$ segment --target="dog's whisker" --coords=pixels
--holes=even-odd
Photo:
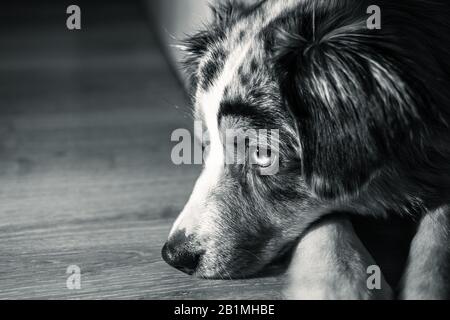
[[[235,248],[238,250],[243,252],[248,253],[257,259],[258,262],[263,262],[262,258],[261,258],[254,253],[247,249],[241,248],[237,247],[239,248]]]

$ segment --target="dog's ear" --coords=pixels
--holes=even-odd
[[[431,73],[421,68],[426,65],[435,72],[442,73],[435,61],[420,60],[425,54],[413,55],[424,45],[407,43],[399,44],[400,40],[392,36],[394,30],[385,24],[381,30],[368,30],[366,23],[365,8],[351,8],[334,1],[317,1],[299,10],[297,14],[286,18],[281,24],[282,28],[275,33],[273,43],[275,64],[286,103],[296,118],[302,147],[303,173],[312,190],[320,197],[332,198],[345,196],[357,192],[383,166],[395,160],[398,155],[397,150],[406,145],[420,144],[427,126],[427,119],[436,114],[430,97],[424,87],[425,75]],[[436,85],[436,80],[428,79],[432,85]],[[336,4],[337,8],[330,8],[331,4]]]
[[[189,82],[189,86],[188,89],[193,93],[196,89],[198,80],[197,73],[200,59],[202,58],[207,51],[208,47],[214,40],[216,33],[214,30],[202,30],[182,41],[179,47],[183,52],[182,66],[187,77]]]
[[[210,6],[213,13],[214,22],[221,27],[226,27],[233,23],[233,22],[237,20],[250,9],[250,5],[242,1],[235,0],[218,1],[214,4]]]
[[[202,30],[182,41],[178,46],[184,53],[183,65],[186,73],[190,81],[192,91],[194,91],[197,83],[197,77],[198,63],[213,43],[220,40],[224,35],[227,29],[243,15],[251,11],[257,4],[256,2],[251,4],[237,0],[227,0],[225,1],[218,1],[210,6],[212,14],[212,19],[206,24]]]

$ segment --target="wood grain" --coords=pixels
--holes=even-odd
[[[9,27],[0,33],[0,285],[0,299],[206,299],[276,298],[283,278],[272,277],[238,281],[213,281],[193,279],[171,268],[161,260],[160,250],[173,220],[187,199],[200,168],[193,166],[174,166],[170,160],[170,133],[177,128],[191,128],[191,121],[185,98],[157,47],[143,15],[131,4],[102,6],[97,3],[83,7],[83,26],[81,32],[68,31],[65,27],[65,8],[64,2],[41,8],[29,4],[25,7],[12,7],[1,14],[9,16],[0,20]],[[66,289],[66,268],[71,264],[79,265],[82,273],[82,290]]]

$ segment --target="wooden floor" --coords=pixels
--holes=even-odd
[[[199,168],[190,166],[176,167],[170,162],[170,134],[176,128],[190,128],[191,120],[184,96],[153,40],[148,24],[133,6],[91,5],[82,8],[82,31],[68,31],[65,25],[66,13],[62,2],[61,6],[14,8],[21,15],[19,19],[12,12],[2,9],[2,26],[0,36],[0,299],[100,299],[105,298],[132,299],[206,298],[210,299],[277,298],[282,278],[271,277],[238,281],[213,281],[193,279],[171,268],[161,260],[160,250],[167,236],[171,224],[188,197]],[[67,290],[66,285],[66,267],[77,264],[82,271],[81,290]]]

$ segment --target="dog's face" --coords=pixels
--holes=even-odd
[[[302,179],[299,146],[293,118],[285,107],[271,66],[266,64],[267,59],[262,43],[244,41],[230,44],[233,48],[227,51],[225,42],[205,53],[198,67],[199,77],[194,101],[197,119],[205,125],[203,140],[205,151],[204,169],[195,186],[190,199],[174,225],[170,236],[179,250],[193,250],[199,259],[194,271],[196,275],[212,278],[245,276],[256,271],[274,258],[281,249],[297,238],[301,231],[299,227],[308,224],[299,222],[306,218],[313,205],[311,196]],[[247,133],[251,131],[267,130],[267,145],[263,146]],[[238,162],[226,164],[227,153],[231,153]],[[263,174],[263,171],[276,163],[274,174]],[[236,136],[236,140],[229,141],[226,135],[232,131]],[[278,129],[278,139],[268,133]],[[271,151],[262,155],[261,148]],[[238,142],[243,144],[244,148],[234,146]]]
[[[388,57],[390,48],[376,41],[370,42],[372,33],[363,26],[360,19],[349,20],[348,13],[355,11],[353,1],[343,1],[342,7],[336,2],[321,2],[301,0],[261,1],[255,5],[225,4],[215,11],[216,18],[206,31],[200,32],[188,41],[186,65],[192,80],[192,92],[196,118],[204,124],[206,135],[204,168],[188,202],[175,223],[163,251],[164,259],[177,268],[200,277],[221,278],[249,276],[265,266],[302,235],[306,228],[324,214],[358,194],[383,168],[389,149],[389,140],[403,138],[404,129],[413,123],[405,111],[405,105],[415,101],[392,61],[379,54],[381,48]],[[246,140],[246,131],[259,129],[278,130],[278,141],[268,138],[265,146],[257,146],[251,138],[242,150],[233,147],[226,138],[227,129],[237,133],[237,140]],[[270,165],[277,160],[277,172],[271,175],[262,175],[261,171]],[[236,159],[245,159],[237,164],[229,164],[224,160],[231,149]],[[397,127],[386,127],[386,121],[396,123]],[[270,149],[268,157],[261,149]]]
[[[204,169],[195,186],[189,201],[173,226],[168,244],[172,246],[172,251],[186,259],[195,259],[195,267],[186,265],[186,261],[172,263],[186,271],[208,278],[246,276],[256,271],[272,260],[283,248],[299,237],[302,226],[308,225],[310,213],[314,203],[301,175],[300,149],[294,118],[286,107],[279,86],[267,48],[267,38],[257,35],[258,31],[250,25],[250,21],[243,21],[233,26],[220,26],[222,35],[202,33],[190,41],[192,45],[197,42],[205,42],[189,63],[194,77],[194,102],[196,119],[203,122],[205,134],[202,138],[206,147]],[[268,130],[278,130],[278,139],[268,135],[266,145],[262,146],[248,136],[249,130]],[[262,174],[262,170],[272,165],[276,160],[277,164],[274,174]],[[226,157],[231,151],[239,161],[226,165]],[[233,132],[238,138],[231,142],[226,138],[227,132]],[[220,16],[221,23],[230,23],[231,16]],[[233,143],[247,140],[243,148],[236,148]],[[232,15],[235,8],[231,6],[225,14]],[[267,149],[271,152],[262,156],[261,148]],[[266,23],[262,16],[257,23]],[[193,254],[197,257],[186,257]]]

